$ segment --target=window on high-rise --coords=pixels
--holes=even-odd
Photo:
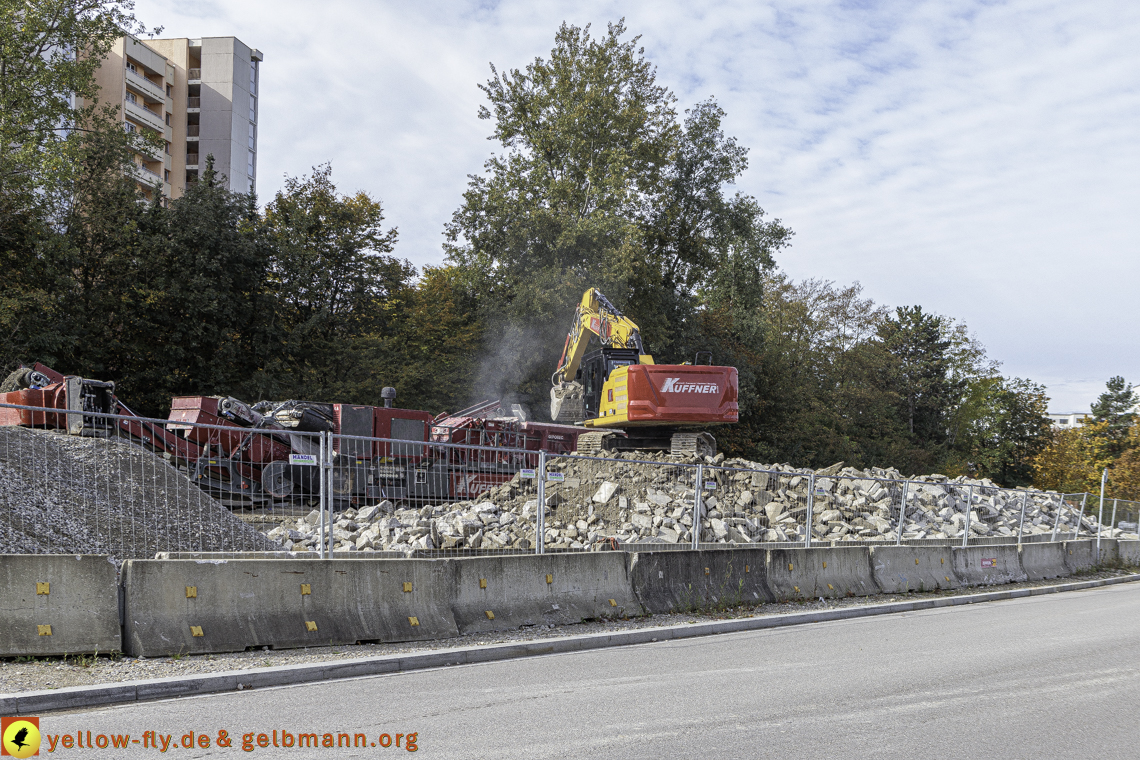
[[[251,152],[256,150],[256,128],[252,121],[249,125],[248,144],[248,148]]]
[[[248,151],[248,176],[252,178],[254,175],[254,169],[255,155],[253,151]]]

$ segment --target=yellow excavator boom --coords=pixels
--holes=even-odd
[[[637,348],[640,355],[644,353],[638,325],[623,315],[608,299],[595,288],[590,288],[584,294],[575,314],[559,365],[552,378],[552,384],[556,386],[573,380],[592,337],[597,337],[604,347]]]

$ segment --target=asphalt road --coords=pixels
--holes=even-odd
[[[395,748],[317,749],[273,748],[271,731],[290,733],[363,733],[367,745],[387,735],[416,733],[417,756],[444,758],[517,758],[608,757],[634,758],[873,757],[942,758],[1140,757],[1140,583],[978,605],[462,667],[68,713],[41,718],[43,733],[129,733],[134,740],[147,730],[172,736],[171,754],[181,758],[253,756],[303,758],[396,756],[406,752]],[[213,742],[221,728],[235,740],[229,748],[175,749],[187,731],[207,732]],[[272,746],[246,754],[241,751],[242,733],[266,733]],[[107,756],[132,757],[144,752],[140,743]],[[58,744],[56,754],[77,754]]]

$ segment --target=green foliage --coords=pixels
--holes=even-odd
[[[1136,420],[1133,410],[1140,401],[1132,390],[1132,385],[1121,376],[1115,376],[1107,382],[1105,392],[1101,394],[1091,408],[1093,420],[1106,423],[1105,433],[1107,449],[1112,456],[1119,457],[1127,446],[1127,437]]]
[[[949,350],[952,343],[943,335],[944,322],[941,317],[924,313],[921,306],[897,307],[894,317],[889,317],[880,324],[878,333],[885,349],[897,360],[892,382],[900,398],[900,409],[914,442],[924,449],[935,450],[946,441],[946,420],[954,391],[950,381]]]
[[[1034,486],[1045,490],[1056,490],[1064,493],[1099,492],[1102,471],[1112,463],[1112,457],[1106,447],[1107,422],[1090,422],[1082,427],[1063,430],[1054,430],[1048,443],[1036,456],[1032,463]]]
[[[374,376],[371,358],[394,337],[393,309],[401,312],[415,271],[409,263],[390,256],[398,237],[395,228],[384,231],[382,205],[362,191],[352,196],[340,196],[331,180],[331,166],[316,167],[310,177],[286,179],[285,187],[266,208],[263,221],[274,251],[267,283],[273,294],[275,306],[273,362],[266,367],[263,394],[272,397],[351,398],[355,401],[379,402],[382,379]]]
[[[772,255],[791,235],[777,222],[767,222],[753,198],[725,197],[724,188],[746,168],[746,151],[719,129],[724,112],[711,101],[698,105],[678,124],[674,95],[656,82],[655,71],[635,39],[623,40],[626,29],[620,21],[595,40],[588,29],[562,24],[549,59],[538,58],[524,69],[495,75],[483,88],[489,102],[478,115],[494,122],[493,135],[503,150],[486,161],[484,175],[471,177],[463,202],[446,228],[448,261],[467,272],[490,343],[478,388],[489,394],[508,391],[542,407],[571,313],[587,287],[598,287],[639,324],[648,350],[665,360],[691,359],[696,350],[714,349],[723,359],[744,359],[761,341],[755,312],[760,274],[773,265]],[[753,376],[742,361],[746,404],[754,401]]]
[[[132,14],[134,2],[98,0],[0,0],[0,197],[3,203],[0,213],[16,213],[66,194],[76,164],[73,155],[77,142],[107,116],[98,109],[95,72],[104,56],[118,38],[127,33],[144,31]],[[119,128],[125,142],[130,140]]]
[[[1033,483],[1032,461],[1051,439],[1049,422],[1046,416],[1048,400],[1043,386],[1018,378],[987,377],[969,381],[964,399],[951,415],[951,430],[954,443],[950,459],[949,474],[968,474],[974,477],[987,477],[1008,487],[1022,487]]]

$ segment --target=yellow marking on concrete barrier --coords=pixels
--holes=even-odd
[[[306,632],[318,632],[318,627],[315,621],[305,621]]]
[[[197,598],[197,590],[196,586],[186,586],[185,589],[186,598]]]
[[[791,571],[793,570],[793,563],[789,563],[788,566],[788,570]]]
[[[408,618],[410,626],[416,627],[420,625],[418,617],[413,616]]]
[[[37,595],[50,595],[50,582],[36,582],[36,591]]]
[[[190,630],[193,637],[203,637],[204,635],[203,630],[201,626],[195,626],[191,625]]]
[[[1071,549],[1070,551],[1069,549],[1068,554],[1071,556],[1073,553]]]
[[[553,575],[551,574],[547,574],[546,577],[546,583],[548,584],[552,584],[553,582]]]
[[[479,588],[482,589],[486,589],[487,587],[487,579],[483,578],[479,578]]]
[[[405,593],[409,593],[413,591],[413,584],[410,582],[403,582],[403,590]]]
[[[950,582],[950,577],[948,576],[944,576],[946,581],[949,582]]]
[[[614,599],[609,599],[609,604],[610,602],[611,607],[617,607],[616,600]]]
[[[485,613],[486,617],[490,620],[494,620],[495,618],[493,611],[487,610],[489,611],[485,611]]]
[[[300,584],[301,590],[301,595],[311,595],[311,584],[305,583]]]
[[[710,575],[710,569],[709,567],[705,567],[704,570],[706,575]]]
[[[51,636],[52,634],[51,625],[37,625],[38,636]]]
[[[750,566],[746,564],[745,568],[745,572],[748,573],[750,572]]]
[[[823,561],[823,565],[822,565],[825,570],[827,566],[827,562],[825,561]]]
[[[915,561],[916,567],[919,563],[919,559],[917,558],[915,558]]]
[[[828,586],[829,590],[834,590],[834,589],[833,585],[829,583]]]
[[[940,558],[940,564],[943,564],[943,566],[945,561],[944,557],[942,558]]]
[[[799,590],[798,586],[793,586],[795,592],[800,593],[800,588]]]

